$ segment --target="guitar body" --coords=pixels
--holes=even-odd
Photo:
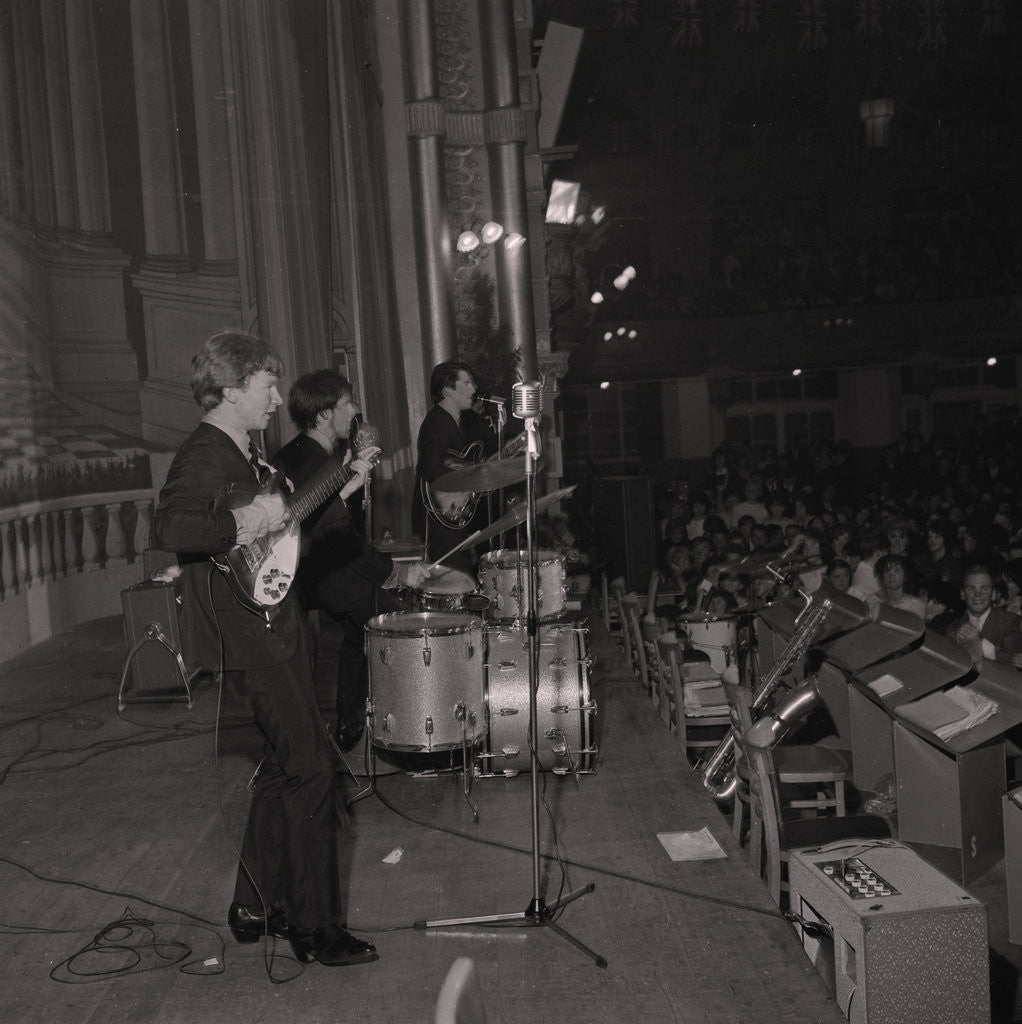
[[[421,494],[423,503],[429,515],[440,525],[453,530],[462,529],[471,523],[477,509],[480,496],[473,492],[455,492],[434,490],[426,481],[421,481]],[[448,448],[444,461],[445,467],[451,469],[480,463],[483,451],[483,444],[479,440],[470,444],[461,452]]]
[[[254,611],[261,612],[271,609],[281,602],[294,582],[300,550],[300,527],[293,522],[288,528],[270,534],[249,545],[238,545],[224,555],[214,556],[214,561],[226,574],[235,597],[244,605]]]

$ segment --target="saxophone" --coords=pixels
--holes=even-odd
[[[796,630],[783,651],[763,678],[754,696],[751,707],[754,716],[766,708],[779,688],[783,677],[804,654],[831,611],[832,602],[829,598],[817,603],[804,594],[807,603],[795,620]],[[734,736],[729,732],[705,762],[696,769],[701,773],[703,785],[715,801],[722,804],[732,799],[737,787],[734,756]]]

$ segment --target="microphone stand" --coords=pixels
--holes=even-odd
[[[525,419],[527,435],[526,472],[526,508],[527,578],[528,610],[526,619],[528,639],[529,726],[528,739],[530,749],[532,897],[527,908],[523,912],[496,914],[479,917],[455,918],[415,922],[415,928],[426,928],[519,921],[528,926],[545,926],[593,960],[598,967],[607,968],[607,960],[554,922],[553,912],[595,889],[595,883],[590,883],[559,898],[549,905],[543,900],[541,889],[541,866],[539,816],[539,795],[538,718],[537,702],[539,675],[539,653],[534,536],[535,530],[535,475],[539,456],[538,417],[526,415]]]

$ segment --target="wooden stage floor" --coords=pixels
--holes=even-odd
[[[380,962],[353,968],[299,967],[286,946],[236,945],[223,924],[259,741],[238,705],[223,701],[219,749],[214,741],[217,690],[201,689],[191,712],[182,703],[130,704],[118,717],[115,696],[125,651],[120,619],[104,619],[47,642],[3,668],[0,789],[3,961],[0,1018],[6,1024],[175,1024],[271,1022],[397,1024],[432,1021],[436,996],[451,962],[462,954],[474,958],[491,1024],[543,1019],[569,1024],[633,1021],[711,1024],[839,1021],[844,1018],[730,835],[726,820],[706,795],[599,624],[591,638],[591,696],[597,701],[598,772],[573,779],[544,774],[540,814],[542,899],[552,905],[561,889],[596,888],[565,906],[555,923],[608,961],[603,969],[551,928],[501,925],[436,927],[436,920],[525,912],[533,896],[530,777],[476,779],[471,790],[481,819],[474,825],[458,774],[416,778],[381,763],[374,793],[354,804],[343,869],[350,929],[378,944]],[[709,829],[727,855],[722,860],[670,860],[656,833]]]

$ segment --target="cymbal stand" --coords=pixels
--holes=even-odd
[[[545,926],[593,960],[597,966],[606,968],[607,960],[574,937],[553,920],[553,912],[595,889],[595,883],[590,883],[559,898],[551,904],[546,904],[542,896],[539,815],[540,797],[539,793],[538,722],[537,700],[539,676],[539,650],[536,602],[536,579],[534,538],[535,528],[535,474],[539,451],[537,415],[525,415],[528,443],[526,462],[526,515],[528,612],[526,616],[528,639],[529,725],[528,738],[530,753],[531,808],[532,899],[524,911],[473,917],[431,920],[415,922],[415,928],[431,928],[519,921],[528,926]],[[515,385],[515,389],[534,388],[538,399],[539,385]],[[524,405],[530,399],[522,399]]]

